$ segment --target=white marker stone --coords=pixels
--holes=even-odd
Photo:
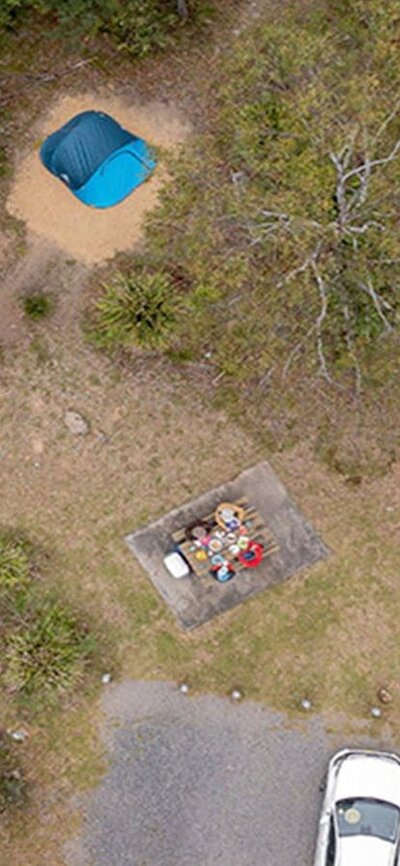
[[[15,741],[18,742],[24,742],[28,737],[28,732],[23,729],[18,729],[14,731],[8,731],[9,736]]]
[[[232,700],[237,701],[241,700],[242,698],[242,692],[238,689],[233,689],[231,693],[231,696]]]

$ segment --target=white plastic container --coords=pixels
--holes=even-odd
[[[168,554],[164,558],[164,564],[167,570],[172,577],[176,579],[180,579],[185,577],[189,575],[190,571],[189,567],[183,557],[177,552],[173,552]]]

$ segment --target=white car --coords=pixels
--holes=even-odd
[[[329,764],[322,810],[319,826],[314,866],[400,866],[400,758],[394,754],[382,752],[354,750],[344,750],[337,753],[331,760]]]

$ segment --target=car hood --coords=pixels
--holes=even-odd
[[[400,765],[391,758],[372,755],[352,755],[345,759],[338,769],[334,797],[336,802],[344,799],[357,798],[368,798],[385,801],[400,806]]]
[[[339,842],[338,857],[337,862],[338,866],[392,866],[395,847],[392,843],[382,840],[376,837],[366,836],[358,836],[340,837]]]

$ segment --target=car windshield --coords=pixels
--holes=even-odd
[[[336,805],[336,811],[339,835],[343,836],[364,835],[375,836],[387,841],[394,842],[398,833],[400,812],[398,808],[391,804],[376,800],[360,798],[361,799],[350,799],[339,801]]]

